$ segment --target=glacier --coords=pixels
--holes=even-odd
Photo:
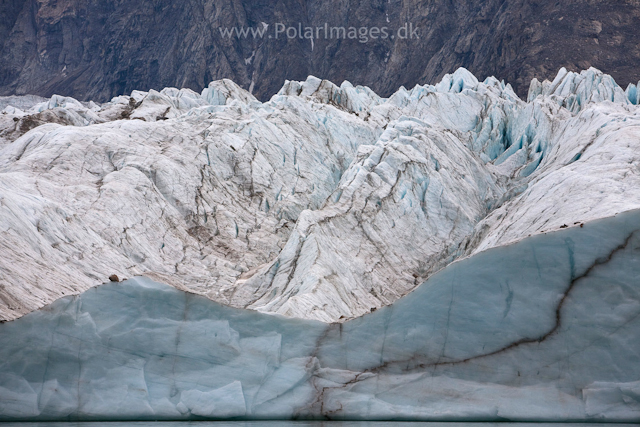
[[[561,69],[554,81],[532,81],[527,100],[521,100],[509,85],[491,77],[481,81],[462,68],[435,84],[400,89],[387,99],[346,81],[339,86],[311,76],[304,82],[288,81],[269,102],[260,102],[230,80],[213,81],[201,93],[179,88],[133,92],[100,105],[61,96],[0,98],[0,421],[277,419],[588,422],[640,422],[640,111],[637,84],[624,90],[609,76],[593,68],[577,73]]]
[[[490,77],[482,82],[462,68],[436,84],[401,89],[388,99],[347,82],[339,86],[310,76],[305,82],[287,82],[271,100],[263,104],[229,80],[214,81],[200,93],[172,88],[117,97],[107,104],[83,103],[67,97],[1,99],[0,130],[0,224],[1,320],[13,320],[67,295],[77,294],[108,281],[113,274],[121,279],[143,275],[230,306],[327,322],[343,322],[395,302],[453,261],[536,234],[640,208],[638,108],[612,78],[592,68],[579,74],[561,70],[554,82],[532,82],[528,102],[519,99],[509,85]]]

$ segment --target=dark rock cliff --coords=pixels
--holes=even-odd
[[[640,1],[551,0],[427,0],[283,0],[276,2],[264,0],[185,0],[177,3],[164,0],[0,0],[0,95],[28,93],[49,96],[53,93],[103,101],[135,89],[158,89],[166,86],[187,87],[200,90],[211,80],[229,77],[263,99],[268,98],[280,88],[285,79],[305,79],[309,73],[338,83],[345,79],[371,87],[380,94],[387,95],[402,85],[410,87],[418,83],[431,83],[460,66],[466,67],[480,78],[493,75],[511,83],[520,94],[526,93],[531,78],[551,78],[562,65],[573,71],[594,66],[614,76],[619,83],[637,82],[640,75]],[[419,29],[420,39],[405,40],[386,38],[363,43],[352,39],[316,39],[313,44],[307,39],[267,38],[274,34],[276,22],[294,26],[323,26],[325,22],[330,26],[388,27],[390,33],[408,22]],[[263,38],[223,38],[218,28],[238,26],[260,28],[263,22],[270,25]]]

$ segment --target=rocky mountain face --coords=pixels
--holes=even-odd
[[[610,74],[621,84],[638,81],[640,74],[640,42],[637,30],[640,26],[640,4],[635,0],[608,2],[577,0],[558,2],[546,0],[480,0],[443,1],[357,0],[353,1],[287,0],[276,2],[248,0],[190,0],[178,3],[161,0],[144,0],[133,3],[113,0],[17,0],[0,2],[0,95],[31,94],[46,96],[61,94],[83,100],[105,101],[136,89],[142,90],[181,87],[200,91],[210,81],[228,77],[264,101],[279,90],[285,80],[304,80],[309,74],[337,82],[345,80],[368,86],[383,96],[389,95],[399,87],[436,82],[446,73],[463,66],[481,78],[492,75],[510,82],[518,94],[524,95],[532,78],[550,78],[562,66],[575,71],[594,66]],[[338,39],[273,38],[276,23],[298,26],[386,27],[394,31],[408,23],[419,29],[419,39],[376,39],[363,43],[358,39]],[[270,25],[264,38],[223,38],[219,28],[245,27],[262,28],[263,23]]]

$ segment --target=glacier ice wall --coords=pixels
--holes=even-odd
[[[343,323],[329,324],[225,307],[206,298],[140,278],[93,288],[78,296],[67,297],[17,320],[0,325],[0,420],[246,419],[369,419],[513,421],[597,421],[640,422],[640,262],[640,211],[636,210],[562,230],[544,233],[452,263],[402,299],[371,314]]]

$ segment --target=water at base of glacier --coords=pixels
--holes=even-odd
[[[391,421],[218,421],[168,422],[151,422],[37,422],[15,423],[2,423],[2,427],[47,427],[51,426],[60,427],[126,427],[130,426],[137,427],[263,427],[357,427],[415,427],[422,426],[427,427],[601,427],[603,423],[586,424],[582,423],[498,423],[448,422],[413,422]],[[636,424],[615,424],[616,427],[626,427],[637,426]]]

